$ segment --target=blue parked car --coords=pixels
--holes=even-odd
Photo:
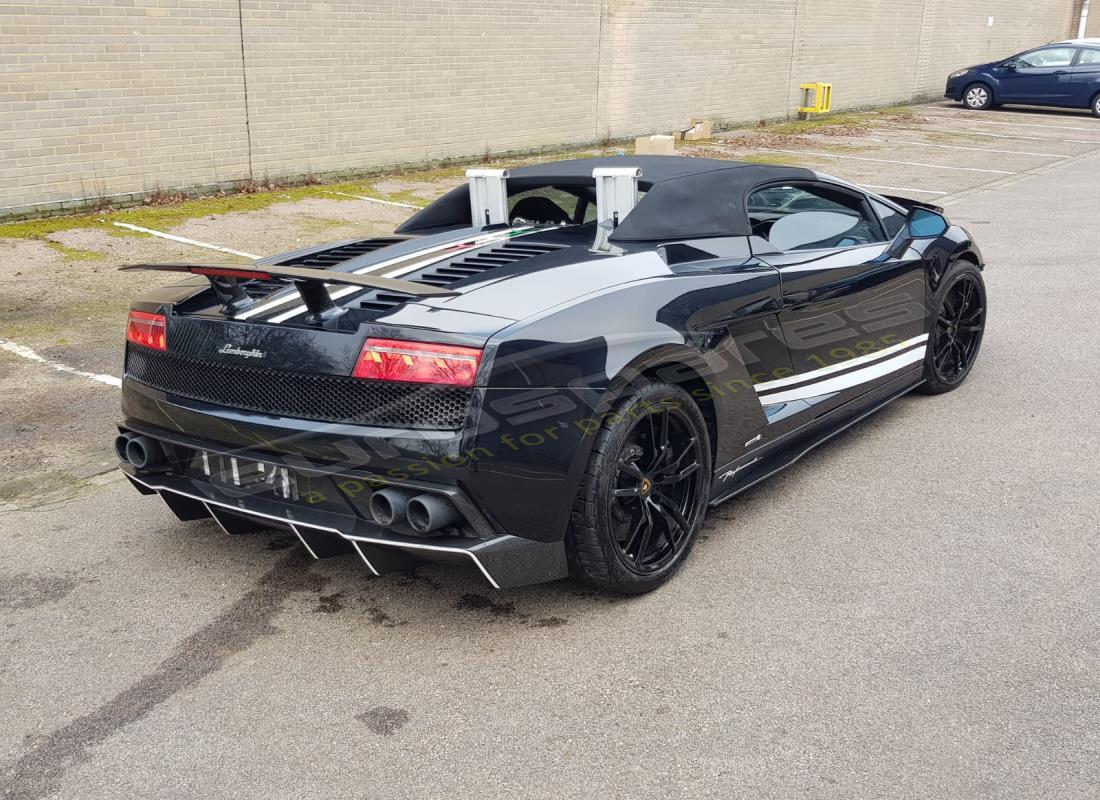
[[[1100,39],[1078,39],[1054,43],[1015,55],[1007,59],[958,70],[948,77],[945,98],[961,102],[971,110],[984,110],[1007,103],[1075,108],[1090,108],[1095,116],[1100,117]]]

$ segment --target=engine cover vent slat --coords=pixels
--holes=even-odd
[[[497,268],[530,258],[537,257],[561,248],[557,245],[523,244],[506,243],[467,256],[458,258],[447,264],[442,264],[410,279],[416,282],[426,283],[430,285],[444,287],[461,280],[490,271]]]
[[[411,296],[401,294],[377,291],[359,301],[359,307],[364,310],[373,311],[385,311],[397,307],[415,298]]]
[[[279,262],[283,266],[309,267],[325,268],[344,262],[373,251],[404,241],[404,238],[394,237],[380,237],[371,239],[357,241],[309,254],[292,258]]]
[[[441,267],[437,269],[438,272],[446,274],[453,274],[462,276],[469,275],[478,274],[484,271],[483,269],[478,269],[467,267],[457,267],[450,266],[446,267]]]
[[[529,255],[535,255],[549,252],[552,248],[548,249],[544,247],[536,245],[508,245],[505,249],[509,252],[521,253]]]

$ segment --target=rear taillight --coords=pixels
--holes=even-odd
[[[480,349],[474,348],[397,340],[368,338],[364,344],[352,375],[356,378],[390,381],[441,384],[460,386],[473,386],[482,354]]]
[[[127,328],[127,340],[132,343],[157,350],[166,351],[166,318],[162,315],[136,311],[130,311]]]

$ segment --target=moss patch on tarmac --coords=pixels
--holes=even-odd
[[[69,261],[96,261],[104,259],[105,255],[97,251],[70,247],[56,241],[50,240],[45,242],[48,247],[60,253]]]
[[[910,106],[890,106],[884,108],[865,111],[831,113],[802,120],[771,124],[760,124],[756,126],[759,130],[778,134],[843,133],[845,129],[865,129],[877,123],[887,122],[898,123],[917,120],[917,115]]]

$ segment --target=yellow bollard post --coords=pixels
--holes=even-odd
[[[832,83],[816,82],[814,83],[804,83],[799,86],[803,92],[803,104],[798,110],[800,114],[821,114],[831,112]]]

